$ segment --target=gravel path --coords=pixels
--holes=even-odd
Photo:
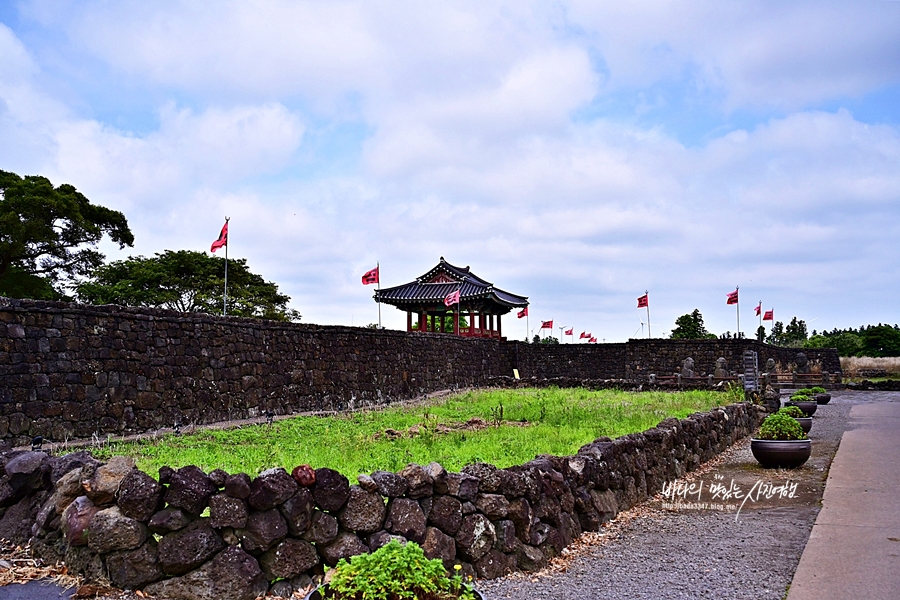
[[[739,514],[733,509],[664,509],[661,496],[622,514],[599,533],[586,535],[548,569],[538,574],[514,574],[499,580],[479,582],[479,586],[491,599],[534,600],[538,599],[571,600],[592,598],[627,599],[691,599],[696,598],[783,599],[819,511],[826,473],[847,425],[851,405],[900,398],[900,392],[835,392],[830,404],[818,407],[810,435],[813,442],[813,456],[803,467],[790,471],[760,469],[749,451],[749,440],[745,440],[693,474],[690,479],[703,485],[700,502],[721,502],[710,497],[708,484],[737,485],[749,492],[757,482],[774,484],[798,483],[792,497],[761,498],[756,495],[745,503]],[[732,498],[724,503],[737,504]]]

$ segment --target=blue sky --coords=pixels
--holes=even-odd
[[[613,342],[639,335],[647,313],[635,309],[637,296],[649,289],[653,335],[668,334],[678,316],[699,308],[712,332],[735,331],[735,310],[725,304],[725,294],[740,285],[742,330],[754,331],[753,307],[760,301],[780,319],[805,318],[811,330],[899,320],[896,299],[900,292],[900,2],[457,2],[452,4],[270,1],[205,3],[75,0],[0,2],[0,169],[72,183],[95,202],[124,211],[137,238],[134,249],[105,248],[110,259],[182,248],[207,250],[227,214],[231,219],[231,251],[288,294],[306,322],[361,325],[377,320],[377,308],[358,278],[379,260],[384,286],[401,284],[430,269],[440,256],[532,301],[531,325],[546,318]],[[510,337],[525,337],[525,323],[508,317],[503,330]],[[404,328],[404,314],[385,306],[384,325]]]

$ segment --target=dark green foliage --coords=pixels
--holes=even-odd
[[[759,326],[756,332],[756,339],[760,342],[764,342],[766,337],[765,327],[761,325],[762,326]]]
[[[457,598],[474,599],[474,595],[459,575],[449,576],[440,559],[427,559],[421,547],[411,541],[401,545],[396,539],[370,554],[363,554],[352,557],[349,562],[342,558],[335,568],[330,587],[340,599],[369,600],[414,600],[422,598],[437,600]]]
[[[795,406],[787,406],[779,409],[778,413],[782,413],[787,415],[793,418],[801,418],[805,417],[805,413],[799,407]]]
[[[456,312],[447,312],[442,319],[442,332],[447,333],[454,333],[455,331],[454,325],[456,317]],[[431,315],[426,315],[426,322],[430,332],[435,325],[436,321]],[[468,322],[465,316],[461,314],[460,323],[460,328],[468,328]],[[417,321],[413,323],[413,330],[418,331],[418,323]]]
[[[54,188],[47,178],[39,176],[21,177],[13,173],[0,171],[0,295],[54,299],[61,297],[60,289],[76,278],[87,275],[102,263],[104,257],[95,247],[105,234],[121,247],[133,245],[134,238],[123,213],[93,204],[72,185],[64,184]]]
[[[823,331],[819,333],[813,332],[813,336],[803,345],[809,348],[825,348],[832,347],[837,349],[840,356],[855,356],[878,357],[900,356],[900,326],[880,323],[876,325],[861,326],[858,330],[853,328],[842,330]]]
[[[761,426],[757,436],[758,439],[775,440],[798,440],[807,439],[807,435],[803,431],[800,425],[791,417],[780,411],[767,417]]]
[[[140,256],[114,262],[98,268],[90,279],[76,287],[79,300],[94,304],[114,304],[163,308],[185,312],[201,312],[221,315],[226,260],[195,251],[167,251],[150,258]],[[249,271],[245,259],[228,259],[228,315],[298,321],[301,316],[287,306],[290,297],[279,293],[276,285]]]
[[[781,321],[777,321],[773,324],[772,329],[766,341],[771,344],[780,346],[793,347],[803,347],[808,337],[806,324],[804,320],[799,320],[794,316],[786,328]]]
[[[702,315],[698,309],[694,309],[691,313],[683,315],[677,318],[675,322],[676,326],[671,333],[671,339],[700,339],[715,338],[716,336],[707,331],[704,324]]]

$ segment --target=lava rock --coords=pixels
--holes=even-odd
[[[156,534],[164,534],[179,530],[190,524],[195,519],[179,508],[165,508],[155,513],[149,520],[148,525],[150,531]]]
[[[445,562],[445,566],[451,565],[456,556],[456,544],[453,538],[435,527],[428,527],[422,544],[422,548],[427,558],[432,559],[439,558]]]
[[[148,534],[147,527],[141,522],[123,515],[119,507],[115,506],[96,512],[89,522],[88,545],[92,551],[102,554],[120,550],[131,550],[137,548],[146,541]]]
[[[209,520],[204,517],[193,522],[183,529],[163,536],[159,543],[159,562],[162,569],[167,575],[183,575],[200,566],[226,547],[226,543],[209,524]]]
[[[339,522],[345,529],[359,533],[372,533],[381,529],[384,522],[386,511],[385,502],[381,495],[376,492],[369,492],[358,486],[351,486],[349,498],[338,518]]]
[[[431,509],[427,518],[428,523],[432,524],[448,535],[452,536],[456,534],[462,522],[462,503],[457,499],[448,495],[433,496]]]
[[[350,488],[348,479],[340,473],[334,470],[326,468],[320,468],[315,471],[316,482],[310,487],[315,501],[319,508],[328,511],[337,511],[345,504],[349,497],[350,493]]]
[[[149,475],[137,469],[131,469],[122,480],[117,495],[117,504],[125,516],[144,522],[150,519],[157,509],[163,492],[162,486]]]
[[[303,534],[303,539],[318,545],[326,545],[332,542],[337,536],[339,527],[337,519],[331,515],[315,509],[312,514],[309,526]]]
[[[249,513],[247,502],[241,499],[235,498],[226,494],[220,493],[211,497],[209,502],[210,514],[210,524],[213,528],[218,529],[227,527],[242,528],[246,526]]]
[[[425,516],[419,504],[415,500],[404,498],[396,498],[391,501],[388,509],[388,513],[384,525],[386,530],[421,544],[426,531],[426,521]]]
[[[370,549],[362,541],[359,537],[352,533],[344,531],[338,534],[334,541],[320,550],[326,563],[333,566],[342,558],[349,558],[361,554],[367,553]]]
[[[292,536],[301,536],[309,527],[315,504],[312,494],[308,488],[300,487],[294,495],[278,506],[278,509],[286,520],[289,531]]]
[[[141,588],[162,578],[164,574],[158,563],[158,553],[157,542],[151,538],[138,548],[133,550],[113,552],[104,557],[110,580],[117,587],[129,590]]]
[[[319,563],[319,559],[315,546],[305,541],[288,538],[263,554],[258,560],[269,581],[279,578],[291,578],[311,569]]]
[[[385,471],[376,471],[371,476],[377,485],[378,491],[381,495],[391,498],[402,497],[407,491],[409,484],[406,479],[394,473]]]
[[[457,544],[457,552],[465,558],[473,562],[478,561],[493,545],[496,539],[495,529],[492,523],[483,515],[476,513],[464,517],[462,524],[455,537]]]
[[[115,456],[107,463],[96,468],[88,479],[82,479],[82,485],[86,494],[96,505],[100,506],[113,503],[123,480],[129,473],[135,469],[135,464],[132,458],[121,456]],[[82,467],[83,475],[87,475],[90,469]]]
[[[268,585],[259,564],[254,558],[238,547],[231,546],[225,549],[200,568],[183,576],[161,581],[147,586],[144,591],[152,596],[164,598],[176,598],[184,600],[254,600],[267,592]]]
[[[179,469],[173,474],[168,488],[165,493],[165,500],[170,506],[183,509],[188,513],[197,516],[201,514],[207,506],[210,497],[217,492],[217,488],[203,471],[196,466],[190,465]]]
[[[241,540],[242,547],[251,554],[258,554],[268,550],[287,535],[287,523],[276,508],[265,511],[251,513],[248,518],[246,527],[235,532]]]
[[[64,535],[69,544],[75,546],[86,546],[88,542],[89,525],[92,518],[100,509],[86,496],[79,496],[64,510],[62,517],[62,524]]]
[[[224,492],[228,495],[235,498],[246,500],[251,495],[251,480],[248,474],[240,473],[239,474],[229,475],[226,479],[224,486]]]
[[[406,494],[409,498],[416,499],[427,497],[433,495],[433,481],[425,468],[417,464],[411,463],[402,469],[398,474],[408,482],[409,487]]]
[[[281,467],[266,470],[251,482],[251,491],[248,501],[251,507],[263,511],[274,508],[295,494],[298,488],[298,483]]]

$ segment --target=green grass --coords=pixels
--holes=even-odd
[[[92,451],[101,457],[121,454],[134,457],[142,470],[154,474],[164,464],[175,468],[192,464],[208,471],[218,467],[230,472],[256,473],[278,465],[289,470],[299,464],[335,468],[353,480],[359,474],[382,470],[398,471],[410,462],[425,464],[435,460],[454,472],[473,462],[489,462],[501,467],[525,463],[539,454],[569,455],[599,436],[615,437],[648,429],[667,417],[680,417],[741,400],[740,395],[708,391],[634,393],[555,388],[469,392],[420,405],[323,417],[305,416],[278,421],[272,425],[257,425],[227,430],[207,430],[180,436],[170,435],[154,440],[114,444]],[[486,421],[491,425],[480,430],[454,429],[474,417]],[[383,432],[390,428],[403,434],[392,439]],[[437,433],[438,425],[455,428],[445,433]],[[517,423],[498,425],[502,406],[502,421]],[[418,427],[419,434],[410,434],[408,429]]]

